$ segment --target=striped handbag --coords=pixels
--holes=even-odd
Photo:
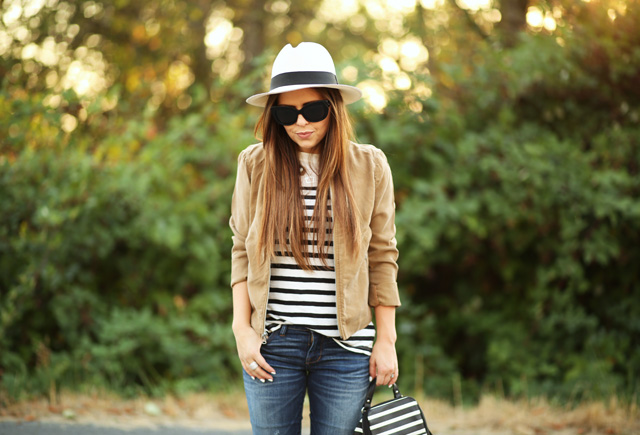
[[[423,413],[416,400],[407,396],[402,396],[396,384],[392,386],[394,394],[394,398],[388,401],[372,406],[371,404],[376,385],[375,377],[370,384],[362,411],[362,417],[354,432],[354,435],[364,434],[365,435],[416,435],[421,434],[432,435],[428,428],[426,420]]]

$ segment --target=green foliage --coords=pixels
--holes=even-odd
[[[496,41],[462,43],[434,52],[428,68],[407,72],[411,89],[387,91],[388,105],[381,114],[358,102],[352,111],[359,139],[384,149],[394,172],[403,306],[398,311],[399,352],[402,384],[454,401],[474,400],[484,391],[521,398],[541,394],[565,400],[593,399],[615,394],[632,401],[640,390],[640,176],[640,70],[639,9],[629,7],[612,26],[605,7],[582,6],[554,34],[524,33],[513,49],[502,49]],[[230,83],[198,75],[184,93],[174,92],[159,104],[156,78],[169,73],[178,27],[155,37],[126,24],[138,21],[120,10],[153,13],[146,3],[116,2],[106,11],[86,20],[79,35],[87,37],[113,13],[115,26],[96,46],[123,69],[113,87],[94,98],[78,97],[71,91],[55,93],[4,57],[0,69],[11,73],[0,86],[0,303],[0,400],[98,384],[128,395],[213,388],[240,377],[231,325],[229,212],[238,152],[253,142],[253,124],[260,112],[245,105],[243,99],[261,88],[268,56],[251,59],[256,71]],[[390,82],[389,74],[355,54],[345,63],[356,66],[359,81]],[[186,21],[202,22],[203,16],[190,12],[180,34],[199,36]],[[203,52],[199,52],[193,70],[202,72]],[[469,36],[455,26],[451,39]],[[163,30],[173,22],[158,12]],[[428,42],[432,32],[411,30]],[[183,2],[164,5],[173,15]],[[192,39],[184,52],[202,49]],[[423,17],[411,16],[416,29]],[[367,21],[367,36],[376,27]],[[428,23],[440,20],[435,11]],[[46,26],[47,14],[36,24]]]
[[[220,115],[209,105],[182,118],[173,118],[162,134],[154,133],[152,116],[130,121],[120,120],[120,130],[90,141],[93,153],[85,152],[85,131],[74,135],[59,134],[51,143],[40,143],[38,136],[22,153],[4,156],[0,169],[0,215],[0,290],[0,365],[3,369],[3,384],[10,384],[19,376],[28,381],[26,391],[49,391],[51,379],[27,378],[31,370],[55,372],[53,379],[82,382],[95,377],[108,381],[109,386],[129,393],[141,388],[149,392],[167,385],[174,387],[197,380],[200,386],[215,385],[235,367],[234,342],[229,333],[231,302],[228,286],[230,239],[228,219],[237,147],[230,146],[229,130],[216,126],[237,124],[237,130],[251,131],[243,116],[224,114],[218,125],[209,120]],[[34,104],[33,112],[24,118],[61,118],[60,112]],[[249,143],[251,136],[238,134],[240,143]],[[11,123],[18,125],[21,118],[15,117]]]
[[[401,248],[400,281],[408,307],[399,310],[401,362],[408,383],[422,386],[425,391],[454,399],[457,379],[461,375],[465,399],[475,398],[483,390],[518,396],[546,394],[565,399],[596,399],[616,393],[631,400],[640,388],[638,325],[640,282],[638,239],[640,232],[640,122],[640,92],[631,84],[637,81],[640,64],[633,54],[638,35],[594,35],[589,27],[581,29],[586,40],[577,40],[576,33],[567,32],[564,42],[542,35],[525,37],[517,49],[496,53],[487,46],[477,56],[486,60],[467,72],[457,64],[440,66],[453,75],[455,100],[436,93],[418,114],[406,110],[407,95],[395,94],[382,119],[362,117],[366,139],[387,151],[396,182],[398,243]],[[593,57],[584,47],[605,46],[610,53],[607,75],[593,73]],[[415,371],[417,343],[423,347],[424,369]],[[414,373],[424,373],[422,380],[414,378]]]

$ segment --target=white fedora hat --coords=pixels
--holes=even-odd
[[[273,65],[271,77],[271,83],[269,92],[254,95],[245,100],[249,104],[260,107],[265,106],[269,96],[300,89],[319,87],[339,89],[346,105],[361,99],[362,93],[357,87],[339,84],[337,78],[333,60],[329,52],[320,44],[309,42],[302,42],[295,48],[289,43],[278,54]]]

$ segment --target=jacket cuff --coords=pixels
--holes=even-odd
[[[231,272],[231,279],[230,283],[231,287],[232,287],[239,282],[246,281],[248,278],[248,259],[246,255],[232,253]]]
[[[369,291],[369,300],[368,302],[371,307],[382,306],[393,306],[397,307],[401,306],[397,284],[396,282],[390,282],[383,285],[371,285]]]

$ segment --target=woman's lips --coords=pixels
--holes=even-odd
[[[304,131],[306,132],[301,132],[295,133],[302,139],[308,139],[313,133],[314,132],[310,132]]]

